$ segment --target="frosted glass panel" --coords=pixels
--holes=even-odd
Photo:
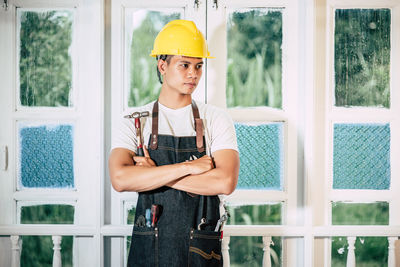
[[[335,106],[375,106],[388,108],[390,105],[390,68],[391,16],[390,9],[336,9],[335,15]]]
[[[389,225],[389,202],[360,203],[338,202],[332,202],[332,225]]]
[[[244,205],[237,205],[227,202],[227,209],[230,215],[227,224],[234,225],[277,225],[281,224],[281,213],[282,205],[281,203],[271,204],[266,204],[252,205],[248,204]]]
[[[19,143],[19,162],[18,175],[20,188],[74,188],[73,156],[73,125],[30,125],[23,123],[19,123],[18,131]]]
[[[130,107],[138,106],[146,104],[158,98],[159,91],[161,87],[157,75],[156,69],[157,63],[155,59],[149,56],[153,47],[154,40],[159,32],[165,24],[172,20],[183,18],[184,12],[183,8],[179,9],[165,8],[156,10],[144,9],[128,9],[126,15],[125,27],[127,36],[126,50],[129,60],[126,72],[129,78],[128,105]]]
[[[283,144],[283,123],[272,123],[256,125],[257,126],[236,123],[235,126],[240,157],[240,168],[239,179],[237,188],[242,189],[269,189],[282,190],[283,172],[284,165]]]
[[[21,216],[20,220],[21,224],[74,224],[74,206],[69,205],[48,204],[44,205],[21,206]]]
[[[390,128],[389,124],[334,124],[333,169],[333,189],[376,189],[378,190],[389,189],[391,176],[390,171]]]
[[[45,11],[39,8],[37,11],[31,10],[18,9],[19,39],[18,37],[19,59],[19,75],[20,91],[19,95],[21,105],[26,106],[47,106],[51,107],[68,106],[72,106],[72,101],[71,97],[72,89],[72,66],[71,51],[74,14],[73,10],[53,10]]]
[[[227,84],[226,91],[228,107],[232,107],[241,106],[245,107],[252,106],[267,106],[277,108],[282,108],[282,15],[283,9],[261,8],[249,8],[247,9],[238,9],[228,10],[227,31]]]

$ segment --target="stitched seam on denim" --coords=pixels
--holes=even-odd
[[[196,147],[196,149],[176,149],[172,147],[160,146],[159,144],[158,149],[162,150],[166,150],[178,152],[196,152],[198,151]]]
[[[154,243],[155,241],[155,266],[158,267],[159,265],[159,254],[158,239],[158,231],[156,228],[155,233],[156,234],[155,238]]]
[[[207,239],[220,239],[220,236],[211,236],[200,234],[198,234],[194,233],[193,236],[196,237]]]
[[[152,231],[142,232],[137,231],[133,231],[133,234],[140,235],[153,235],[156,234]]]
[[[194,247],[190,247],[189,250],[190,251],[198,254],[204,258],[208,260],[214,258],[218,260],[222,259],[221,258],[221,256],[217,254],[213,251],[209,254],[198,248]]]

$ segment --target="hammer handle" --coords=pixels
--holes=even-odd
[[[138,147],[137,150],[137,156],[144,156],[144,152],[142,147]]]

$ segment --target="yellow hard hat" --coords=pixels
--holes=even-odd
[[[183,20],[175,20],[171,21],[163,27],[157,36],[154,42],[154,46],[150,56],[155,57],[158,55],[179,55],[191,57],[204,58],[212,58],[208,50],[206,41],[203,35],[196,26],[193,21]]]

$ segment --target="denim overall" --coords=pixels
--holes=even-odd
[[[222,266],[221,245],[221,231],[214,232],[219,217],[219,196],[202,196],[164,186],[157,189],[139,193],[135,217],[135,224],[133,229],[131,245],[128,260],[128,266],[141,266],[146,267],[150,266],[163,267],[199,266]],[[149,153],[152,160],[159,166],[178,163],[205,156],[205,145],[202,121],[199,117],[198,108],[193,100],[192,107],[195,122],[196,136],[178,137],[167,135],[158,135],[158,102],[156,101],[153,107],[152,118],[152,134],[149,140]],[[161,205],[162,210],[158,220],[154,227],[139,222],[140,218],[146,215],[146,209],[150,209],[153,204]]]

